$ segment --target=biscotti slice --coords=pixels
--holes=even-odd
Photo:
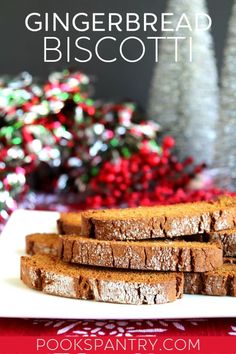
[[[221,243],[222,245],[224,257],[236,257],[236,229],[232,229],[232,230],[221,231],[212,233],[209,236],[209,241],[217,241]]]
[[[143,207],[114,210],[108,210],[86,211],[82,213],[81,235],[106,240],[128,240],[147,239],[168,237],[169,238],[188,235],[200,234],[202,233],[230,229],[236,226],[236,198],[226,197],[222,197],[214,202],[201,202],[151,207]]]
[[[107,269],[73,265],[65,263],[60,260],[48,255],[37,255],[30,257],[21,257],[21,278],[24,283],[31,288],[43,291],[44,293],[72,298],[92,300],[125,304],[160,304],[173,301],[181,297],[183,292],[183,273],[177,273],[138,272],[132,271],[128,272],[119,270],[107,270]]]
[[[215,271],[203,273],[185,273],[184,276],[185,279],[184,284],[184,293],[189,294],[199,294],[217,296],[236,296],[236,264],[225,264]]]
[[[106,241],[74,236],[60,236],[61,244],[61,256],[63,261],[87,265],[116,268],[167,271],[196,272],[203,272],[213,270],[221,266],[223,262],[222,250],[219,244],[215,243],[186,242],[184,241],[160,241],[156,240],[144,241]]]
[[[59,235],[57,234],[44,234],[37,233],[33,234],[27,235],[25,239],[26,243],[26,253],[30,255],[39,254],[49,254],[54,256],[58,256],[59,244]]]
[[[61,234],[73,234],[73,235],[77,234],[81,234],[81,213],[79,212],[69,212],[67,213],[61,213],[59,219],[58,218],[57,223],[58,233]]]

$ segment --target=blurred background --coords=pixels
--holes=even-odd
[[[49,0],[34,0],[30,1],[26,0],[10,0],[6,1],[1,1],[0,10],[0,41],[1,45],[0,64],[0,74],[16,74],[22,71],[26,70],[41,78],[46,78],[49,73],[56,69],[62,69],[68,65],[61,60],[60,64],[54,63],[43,63],[43,37],[47,34],[44,32],[30,32],[25,27],[24,20],[27,14],[31,12],[55,12],[62,15],[66,12],[73,14],[80,12],[117,12],[121,13],[132,12],[136,12],[142,14],[144,12],[154,12],[158,14],[165,11],[166,0],[147,0],[143,1],[131,0],[120,0],[119,2],[112,0],[105,0],[101,1],[93,0],[73,0],[67,1]],[[78,64],[77,67],[89,74],[95,75],[98,79],[96,85],[96,97],[115,100],[118,98],[128,97],[138,102],[145,108],[148,97],[148,91],[151,79],[152,71],[154,64],[153,50],[148,47],[145,57],[138,63],[129,64],[121,60],[111,64],[103,63],[94,58],[90,62]],[[227,32],[227,26],[230,15],[232,11],[233,0],[207,0],[209,11],[213,21],[212,32],[214,38],[217,60],[218,69],[220,70],[222,63],[224,44]],[[103,34],[101,31],[96,33],[90,33],[91,39],[91,47]],[[122,33],[116,33],[117,38],[122,39],[128,35],[124,32]],[[69,34],[72,38],[76,38],[80,35],[74,31]],[[109,53],[110,49],[108,44],[104,49],[104,53]],[[141,31],[137,34],[142,39],[146,35]],[[61,37],[62,35],[59,30],[56,36]],[[48,37],[53,33],[47,32]]]
[[[124,15],[128,12],[161,14],[166,11],[167,0],[121,0],[117,2],[109,0],[72,0],[68,1],[48,0],[1,1],[0,11],[0,226],[16,208],[67,210],[165,204],[213,199],[220,194],[232,194],[236,189],[236,65],[235,61],[236,13],[236,1],[206,0],[212,21],[212,35],[207,31],[193,32],[193,63],[186,61],[173,63],[172,50],[166,40],[160,48],[161,61],[156,66],[153,42],[145,40],[153,32],[112,32],[118,43],[128,36],[134,35],[142,39],[146,47],[146,55],[137,63],[129,63],[120,58],[114,63],[103,63],[95,57],[87,63],[71,63],[74,71],[66,70],[69,66],[65,59],[57,63],[43,63],[44,36],[57,36],[63,43],[68,33],[60,28],[56,34],[49,31],[31,32],[25,26],[25,17],[31,13],[57,13],[62,19],[67,11],[71,17],[77,13],[103,13],[116,12]],[[205,0],[169,0],[169,12],[175,13],[175,20],[185,13],[195,18],[196,13],[204,12]],[[93,51],[96,43],[106,32],[82,32],[91,38],[89,49]],[[103,55],[111,56],[111,46],[109,40],[103,44]],[[72,29],[68,34],[72,43],[82,34]],[[127,49],[135,58],[137,47],[130,42]],[[182,53],[189,53],[188,40],[181,47]],[[77,56],[76,49],[72,46],[71,57]],[[178,35],[186,36],[186,29],[181,29]],[[32,76],[26,73],[15,78],[19,73],[28,71]],[[64,53],[66,48],[62,45],[60,49]],[[222,80],[218,77],[222,71]]]

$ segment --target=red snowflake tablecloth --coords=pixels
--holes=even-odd
[[[23,319],[8,319],[2,318],[0,321],[0,335],[7,335],[69,335],[92,336],[102,336],[106,335],[113,336],[133,336],[139,334],[151,335],[157,333],[186,336],[193,335],[201,336],[205,335],[214,336],[236,336],[236,319],[198,319],[164,320],[77,320]]]
[[[46,319],[0,319],[0,353],[9,354],[44,354],[48,353],[63,354],[78,353],[76,354],[89,353],[104,353],[108,354],[115,353],[154,354],[159,352],[164,353],[175,353],[236,354],[236,319],[201,319],[169,320],[62,320],[58,319],[54,320]]]
[[[236,354],[236,319],[197,319],[175,320],[102,320],[66,320],[34,319],[0,319],[0,353],[9,354],[46,354],[50,353],[61,354],[80,354],[85,353],[110,354],[114,353],[137,354],[175,353]]]

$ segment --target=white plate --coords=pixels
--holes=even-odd
[[[236,298],[228,297],[214,297],[190,295],[185,295],[183,298],[172,303],[161,305],[144,305],[138,306],[113,304],[63,298],[45,294],[28,288],[20,281],[20,256],[24,254],[25,244],[25,235],[34,232],[56,232],[56,220],[59,214],[56,212],[34,211],[17,210],[13,213],[6,226],[0,238],[0,292],[1,296],[0,317],[56,318],[79,319],[152,319],[195,318],[226,317],[236,317]]]

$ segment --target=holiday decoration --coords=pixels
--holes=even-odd
[[[82,107],[83,115],[71,130],[73,133],[74,143],[71,149],[70,157],[66,159],[63,167],[67,174],[62,176],[64,182],[62,187],[71,189],[71,185],[81,192],[87,191],[88,183],[92,177],[95,177],[99,172],[100,167],[107,161],[119,161],[120,157],[128,158],[134,153],[139,151],[143,142],[147,140],[151,147],[160,152],[161,148],[157,143],[157,133],[160,127],[153,122],[144,121],[141,117],[136,105],[133,103],[122,103],[118,104],[105,104],[97,107],[93,107],[93,111],[87,112],[86,108]],[[81,110],[81,106],[75,108]]]
[[[174,40],[162,40],[159,53],[159,61],[154,71],[150,91],[149,99],[148,114],[150,119],[157,119],[163,129],[163,134],[172,134],[176,141],[176,151],[181,160],[185,158],[189,155],[193,156],[196,163],[200,163],[204,160],[208,164],[212,163],[214,149],[215,133],[215,125],[218,118],[218,97],[217,74],[216,64],[214,54],[212,37],[209,30],[203,30],[209,27],[209,20],[206,16],[202,16],[200,21],[202,30],[196,27],[196,14],[203,14],[207,13],[206,5],[204,0],[170,0],[167,10],[173,31],[164,32],[162,36],[171,37],[181,37],[178,41],[178,48]],[[182,22],[179,20],[182,15]],[[188,14],[185,18],[183,14]]]
[[[74,209],[117,207],[160,204],[210,199],[221,193],[202,178],[203,165],[194,166],[191,157],[180,161],[171,153],[176,141],[170,136],[166,136],[160,145],[159,140],[159,125],[153,121],[147,121],[139,108],[134,102],[102,103],[91,98],[92,87],[90,78],[81,72],[64,71],[51,74],[47,83],[42,85],[34,81],[30,74],[24,73],[14,79],[0,78],[0,220],[6,220],[11,212],[19,206],[30,208],[46,208],[64,210],[68,204]]]
[[[215,147],[216,152],[214,164],[218,169],[218,173],[221,177],[219,180],[219,185],[230,188],[235,188],[236,182],[236,122],[236,64],[235,60],[236,46],[236,2],[234,2],[232,14],[229,25],[229,30],[227,43],[224,56],[224,63],[222,75],[221,102],[220,119],[217,128],[217,137]]]
[[[128,158],[120,158],[117,162],[113,161],[107,161],[103,166],[98,175],[92,179],[89,185],[93,192],[92,196],[87,197],[86,202],[86,207],[93,208],[125,206],[133,207],[139,205],[148,206],[160,204],[171,204],[183,202],[205,200],[212,199],[223,192],[209,185],[207,189],[201,189],[206,186],[206,182],[196,180],[197,175],[199,179],[204,166],[193,167],[193,162],[191,158],[186,159],[181,163],[170,153],[174,145],[174,141],[172,137],[165,137],[161,153],[155,149],[146,141],[143,142],[138,153],[134,153]],[[199,183],[196,190],[195,186]]]
[[[90,79],[85,75],[79,72],[71,73],[65,70],[61,73],[55,73],[49,77],[48,83],[44,86],[35,83],[31,75],[23,72],[20,76],[13,79],[6,77],[0,78],[0,219],[7,219],[10,212],[16,208],[16,202],[21,199],[29,187],[30,177],[42,163],[52,167],[58,166],[62,163],[62,159],[66,146],[65,142],[71,138],[68,132],[65,140],[63,133],[66,135],[66,129],[62,126],[61,120],[65,119],[69,121],[69,116],[65,118],[61,115],[71,99],[76,106],[78,101],[85,105],[91,104],[91,99],[88,99],[88,93],[90,89]]]

